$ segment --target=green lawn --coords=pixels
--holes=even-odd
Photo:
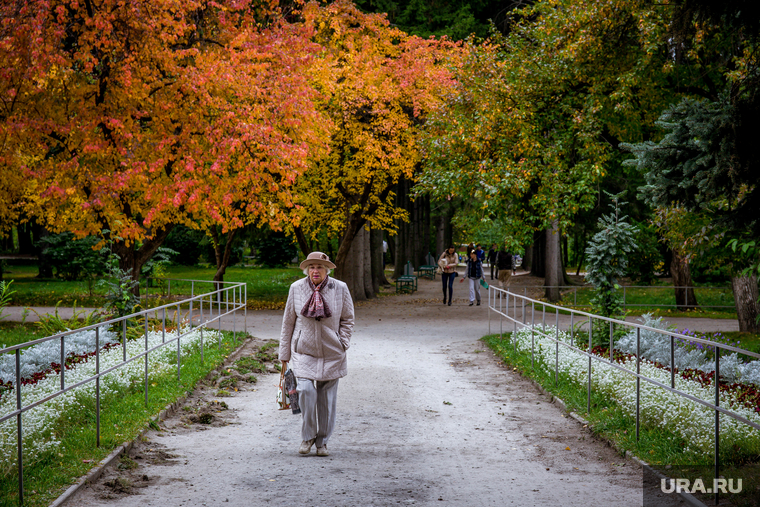
[[[37,266],[9,266],[4,273],[4,280],[14,280],[10,288],[15,291],[9,305],[22,306],[53,306],[60,301],[63,306],[100,307],[104,302],[105,287],[96,284],[92,287],[81,281],[66,281],[54,279],[37,279]],[[225,281],[247,283],[249,308],[258,309],[267,308],[276,309],[284,307],[289,287],[292,282],[304,275],[298,268],[282,268],[272,269],[248,267],[232,267],[227,270]],[[212,280],[215,272],[213,267],[200,267],[170,266],[167,270],[169,278],[204,280]],[[190,294],[191,284],[173,282],[171,286],[172,296]],[[149,295],[167,294],[169,286],[146,288]],[[196,292],[213,290],[211,284],[196,284]],[[141,283],[141,294],[147,293],[144,279]]]
[[[0,322],[0,348],[8,347],[46,337],[46,334],[41,332],[38,327],[30,323],[6,322]]]

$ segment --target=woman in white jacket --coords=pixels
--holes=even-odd
[[[327,443],[334,427],[335,419],[338,380],[347,374],[346,352],[350,345],[350,340],[354,324],[354,308],[351,296],[346,284],[329,276],[329,271],[336,267],[323,252],[313,252],[299,265],[307,276],[291,285],[283,318],[278,355],[284,371],[289,363],[297,379],[297,388],[299,405],[302,411],[302,441],[298,453],[308,454],[316,442],[318,456],[328,456]]]

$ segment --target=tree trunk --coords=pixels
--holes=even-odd
[[[363,259],[361,262],[361,268],[364,291],[366,298],[370,299],[374,298],[376,293],[374,287],[372,272],[372,253],[371,232],[368,228],[368,223],[363,228]]]
[[[35,222],[35,241],[34,239],[35,248],[38,259],[38,273],[37,278],[53,278],[53,270],[48,258],[45,254],[42,244],[42,239],[50,234],[43,226],[41,226]]]
[[[298,245],[304,256],[308,256],[312,251],[312,250],[306,237],[303,232],[303,230],[299,227],[294,227],[294,232]]]
[[[534,234],[534,239],[533,243],[531,269],[530,274],[539,277],[545,277],[546,269],[546,231],[536,231]]]
[[[215,226],[211,226],[210,231],[214,244],[215,262],[217,270],[214,275],[213,280],[215,282],[223,282],[227,267],[228,267],[234,238],[237,230],[235,229],[228,231],[224,246],[219,241],[219,236]],[[223,283],[215,283],[214,286],[217,291],[221,290],[223,287]],[[220,293],[218,297],[222,297]]]
[[[18,226],[17,229],[18,233],[19,253],[23,255],[32,255],[35,253],[34,250],[32,228],[32,223],[27,223]]]
[[[756,276],[734,276],[731,278],[739,325],[739,331],[744,332],[760,333],[760,324],[757,319],[760,317],[760,309],[758,285]]]
[[[561,237],[557,221],[553,221],[550,229],[546,230],[545,276],[544,285],[546,286],[545,293],[545,297],[551,302],[557,302],[561,300],[560,288],[558,286],[563,284],[564,278],[562,271],[562,263],[560,243]]]
[[[698,305],[697,299],[693,289],[693,283],[691,278],[688,260],[677,252],[673,250],[673,255],[670,267],[675,292],[676,306],[678,310],[686,310],[696,308]]]
[[[522,266],[521,264],[522,269],[528,272],[532,272],[533,256],[533,249],[534,245],[532,244],[525,248],[525,252],[522,261]]]
[[[441,254],[448,246],[445,241],[446,217],[443,215],[439,215],[436,219],[436,241],[435,252],[433,252],[433,256],[437,259]]]
[[[142,267],[153,255],[157,249],[161,246],[173,227],[170,223],[166,228],[157,230],[153,237],[144,239],[139,249],[134,249],[133,243],[128,245],[123,241],[113,242],[113,250],[119,257],[119,267],[126,272],[130,273],[133,280],[139,282]],[[135,295],[139,297],[140,293],[138,283],[133,291]]]
[[[424,217],[423,224],[424,229],[423,232],[423,251],[421,252],[422,258],[421,257],[422,264],[426,264],[425,259],[428,254],[434,255],[434,253],[430,252],[431,248],[431,228],[432,230],[431,214],[430,197],[425,195],[424,200],[423,213]]]
[[[385,263],[382,244],[384,236],[384,231],[373,229],[370,231],[372,258],[373,286],[375,293],[379,293],[380,287],[382,285],[390,285],[385,275]],[[389,250],[390,248],[390,241],[389,243]]]

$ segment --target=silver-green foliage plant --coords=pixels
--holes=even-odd
[[[619,279],[625,274],[628,262],[628,256],[635,248],[633,238],[636,228],[627,222],[628,217],[620,214],[621,207],[628,203],[619,201],[625,192],[614,195],[606,193],[612,200],[613,213],[601,217],[598,222],[600,229],[593,237],[586,250],[587,264],[587,271],[586,280],[594,286],[596,290],[592,303],[597,311],[602,315],[607,317],[622,314],[622,299],[617,292]]]

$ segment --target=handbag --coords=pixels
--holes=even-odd
[[[486,279],[481,278],[480,280],[480,284],[483,288],[488,289],[489,287],[489,286],[485,280]]]
[[[297,380],[294,373],[290,368],[284,373],[284,386],[293,414],[300,414],[301,410],[299,404],[299,398],[297,390]]]
[[[279,410],[286,410],[290,408],[290,404],[288,398],[284,380],[285,372],[281,370],[280,375],[279,384],[277,394],[277,402],[279,406]]]

